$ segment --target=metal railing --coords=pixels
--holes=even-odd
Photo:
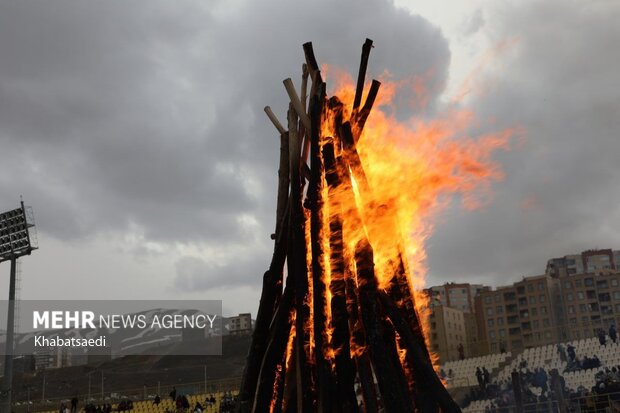
[[[157,394],[163,400],[169,397],[168,395],[172,388],[172,385],[158,385],[152,386],[145,386],[115,391],[105,394],[102,399],[101,394],[95,395],[88,400],[85,399],[79,400],[78,410],[81,410],[86,404],[90,403],[97,405],[108,403],[113,405],[124,400],[140,401],[145,400],[152,400]],[[178,395],[216,394],[222,392],[236,391],[240,388],[241,380],[241,376],[232,378],[182,383],[174,384]],[[21,413],[51,411],[58,412],[61,404],[70,405],[70,398],[62,397],[64,398],[54,398],[42,400],[15,400],[13,404],[13,413]]]

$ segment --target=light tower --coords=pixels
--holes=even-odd
[[[21,200],[20,207],[0,214],[0,263],[10,260],[10,278],[6,335],[6,342],[3,385],[0,394],[0,413],[11,413],[13,363],[15,314],[15,298],[16,266],[18,258],[26,255],[30,255],[33,250],[38,248],[36,240],[36,233],[34,229],[34,217],[31,207],[25,207]]]

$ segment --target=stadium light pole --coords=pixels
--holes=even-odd
[[[0,214],[0,263],[10,260],[10,271],[9,292],[5,352],[3,385],[0,395],[0,413],[11,413],[13,387],[12,389],[13,369],[14,338],[15,316],[15,291],[17,258],[30,254],[33,250],[39,248],[36,244],[36,234],[34,230],[34,218],[31,208],[25,207],[22,199],[19,208],[4,212]]]

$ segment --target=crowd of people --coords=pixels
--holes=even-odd
[[[609,411],[620,412],[620,365],[601,368],[602,363],[596,355],[579,357],[575,347],[569,343],[565,348],[563,344],[557,344],[557,351],[562,361],[566,363],[565,369],[561,372],[556,369],[546,370],[542,367],[538,367],[531,370],[528,366],[526,359],[521,359],[513,373],[511,379],[494,381],[490,381],[488,371],[483,367],[478,367],[476,371],[478,386],[472,389],[464,405],[475,400],[491,399],[491,403],[485,408],[485,413],[502,413],[511,411],[517,403],[513,383],[513,378],[518,383],[523,411],[531,413],[540,412],[556,411],[562,407],[569,411],[590,412]],[[590,389],[580,386],[577,390],[568,388],[563,373],[585,370],[596,369],[602,368],[594,374],[595,384]],[[615,344],[618,339],[616,328],[612,325],[607,333],[599,334],[599,342],[601,346],[608,345],[607,338]]]

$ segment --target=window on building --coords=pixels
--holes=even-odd
[[[587,286],[592,286],[594,285],[593,278],[587,278],[585,279],[584,280],[584,285]]]
[[[504,338],[506,336],[506,332],[505,329],[499,329],[498,333],[500,338]]]
[[[532,325],[534,329],[538,329],[539,327],[539,322],[538,320],[534,320],[532,324]]]
[[[586,304],[580,304],[579,307],[581,313],[583,313],[587,312],[587,308]]]
[[[578,288],[582,287],[582,281],[580,280],[575,280],[575,287]]]
[[[528,284],[528,287],[527,285],[528,292],[533,292],[534,290],[534,285],[532,284]]]
[[[503,314],[503,307],[501,306],[497,306],[496,309],[496,313],[499,314]]]
[[[618,279],[615,278],[610,280],[610,284],[612,287],[616,287],[620,284],[619,283]]]
[[[607,280],[598,280],[596,284],[597,288],[605,289],[608,288],[608,284]]]
[[[570,325],[573,326],[577,325],[577,318],[570,318],[569,321]]]
[[[546,296],[544,295],[540,295],[539,297],[539,301],[540,303],[544,303],[546,300]]]
[[[484,299],[485,304],[490,304],[492,301],[492,297],[490,296],[486,296]]]
[[[504,319],[502,318],[497,318],[497,325],[500,326],[504,325]]]
[[[488,309],[487,307],[487,314],[488,316],[492,316],[494,313],[494,312],[493,308],[489,307]]]
[[[543,328],[549,327],[550,326],[550,322],[548,318],[544,318],[546,319],[543,319]]]
[[[568,293],[566,296],[566,300],[569,301],[573,301],[574,298],[572,293]]]
[[[496,338],[496,334],[495,331],[490,331],[489,335],[491,339],[495,339]]]
[[[544,291],[544,284],[543,282],[539,282],[538,285],[538,290],[540,291]]]
[[[620,300],[620,291],[615,291],[614,290],[613,295],[614,300]]]
[[[529,304],[532,305],[536,303],[536,297],[534,296],[530,296],[529,299]]]
[[[569,314],[573,314],[575,313],[575,309],[574,306],[568,306],[568,312]]]
[[[494,300],[497,304],[498,303],[501,301],[501,296],[498,294],[494,296]]]
[[[564,288],[567,289],[572,289],[572,283],[570,281],[566,281],[564,284]]]
[[[547,314],[547,308],[546,306],[542,306],[541,308],[540,306],[540,310],[541,314]]]
[[[489,319],[487,320],[487,324],[489,327],[493,327],[494,325],[494,319]]]
[[[545,333],[545,337],[546,339],[550,339],[551,337],[551,333],[550,331],[546,331]]]
[[[537,316],[538,314],[538,309],[535,307],[531,309],[531,312],[532,316]]]
[[[579,300],[583,300],[585,296],[583,292],[582,293],[581,291],[577,293],[577,297]]]

